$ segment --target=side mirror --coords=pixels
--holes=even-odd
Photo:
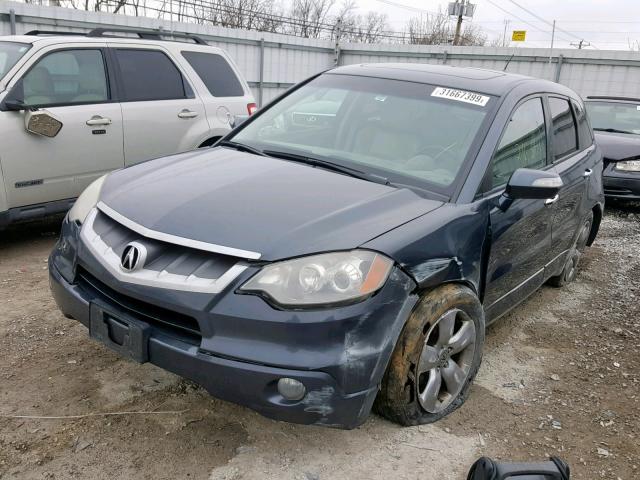
[[[554,172],[537,170],[524,168],[520,168],[513,172],[506,187],[505,192],[500,201],[500,209],[506,210],[514,199],[554,199],[559,192],[563,184],[561,177]]]
[[[59,133],[63,126],[63,123],[52,114],[45,110],[38,110],[34,111],[28,110],[25,115],[25,129],[31,133],[51,138],[55,137]]]

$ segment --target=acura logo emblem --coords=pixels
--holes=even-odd
[[[124,271],[133,272],[142,268],[146,260],[147,252],[146,248],[141,244],[137,242],[131,242],[125,246],[121,258],[121,267]]]

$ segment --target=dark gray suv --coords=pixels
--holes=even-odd
[[[128,358],[150,362],[198,382],[215,396],[245,405],[271,418],[350,429],[364,422],[372,407],[405,426],[436,421],[463,404],[481,361],[486,325],[509,311],[547,281],[558,287],[574,279],[582,251],[596,236],[603,208],[602,157],[592,138],[582,101],[573,91],[555,83],[492,71],[404,64],[342,66],[301,83],[227,135],[216,147],[151,161],[110,174],[83,193],[64,222],[61,237],[50,258],[51,289],[63,313],[88,327],[90,336]]]

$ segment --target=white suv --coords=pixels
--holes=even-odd
[[[256,107],[248,85],[226,53],[194,36],[170,34],[172,41],[165,41],[167,33],[96,29],[86,35],[35,31],[23,36],[0,37],[0,228],[13,222],[65,211],[90,182],[107,172],[153,158],[210,145],[229,131],[236,117],[250,115]]]

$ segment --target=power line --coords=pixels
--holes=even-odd
[[[555,26],[547,20],[521,5],[514,0],[507,0],[511,3],[529,14],[535,18],[551,26]],[[582,40],[580,37],[564,30],[556,26],[555,29],[568,35],[572,36],[578,40]],[[596,49],[595,45],[590,44]]]
[[[614,21],[604,20],[573,20],[557,19],[558,22],[567,23],[595,23],[616,24],[614,23],[622,24],[626,24],[630,23],[633,24],[637,24],[637,21],[620,21],[612,20]],[[504,20],[483,20],[482,23],[503,23]],[[547,21],[542,21],[530,20],[531,22],[536,23],[547,23]]]
[[[437,12],[429,11],[424,9],[403,4],[395,2],[391,0],[374,0],[387,5],[392,6],[410,11],[418,13],[423,13],[433,15],[439,15],[441,12]]]
[[[550,32],[542,30],[528,21],[510,12],[494,2],[493,0],[487,0],[488,2],[508,15],[517,19],[526,24],[530,26],[536,30],[543,33],[550,33]],[[565,38],[562,39],[568,42],[573,41],[565,37]]]
[[[304,28],[314,32],[326,32],[330,34],[335,33],[335,26],[332,24],[303,19],[297,19],[280,15],[268,13],[225,5],[218,5],[207,2],[195,3],[195,1],[181,0],[180,6],[193,7],[193,15],[182,11],[177,11],[172,8],[173,4],[169,3],[169,9],[146,6],[138,8],[149,10],[160,14],[171,15],[175,15],[181,18],[196,20],[198,22],[209,21],[213,23],[217,23],[221,26],[235,28],[252,28],[244,26],[241,20],[239,24],[227,25],[221,22],[216,22],[216,18],[203,18],[197,15],[197,8],[203,13],[226,14],[236,15],[241,18],[244,15],[252,14],[254,20],[260,20],[266,22],[276,22],[296,28]],[[374,38],[381,38],[401,40],[404,42],[407,38],[404,32],[389,32],[384,31],[371,34]],[[342,28],[340,33],[348,35],[362,35],[363,31]],[[126,1],[125,6],[135,6]]]

